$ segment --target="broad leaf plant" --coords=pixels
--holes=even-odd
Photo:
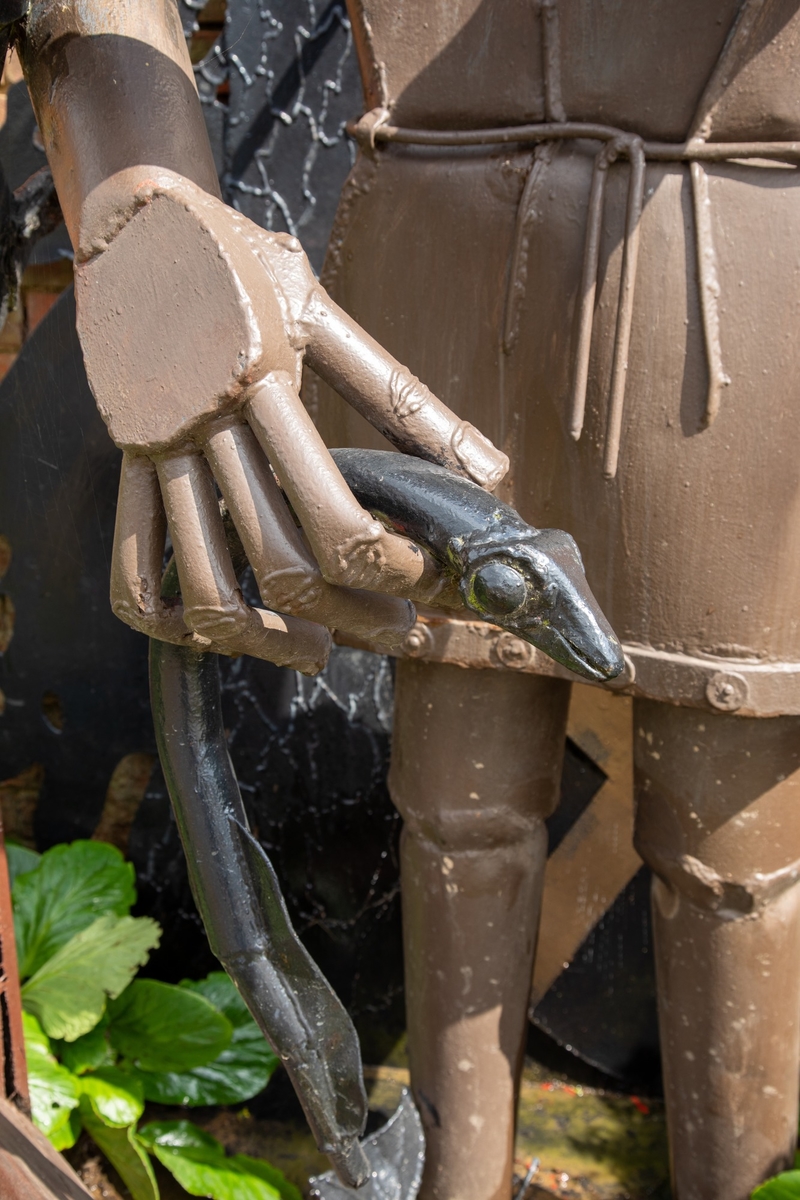
[[[136,898],[134,870],[115,847],[102,842],[78,841],[54,847],[41,855],[15,845],[7,845],[22,993],[24,1031],[33,1121],[59,1150],[68,1149],[84,1129],[117,1171],[135,1200],[160,1200],[152,1159],[157,1159],[190,1195],[218,1200],[300,1200],[300,1193],[274,1166],[246,1155],[228,1155],[219,1142],[188,1120],[141,1122],[146,1101],[183,1106],[236,1104],[252,1098],[267,1085],[278,1061],[225,972],[215,972],[202,981],[183,980],[178,986],[135,976],[159,941],[161,929],[153,919],[129,915]]]

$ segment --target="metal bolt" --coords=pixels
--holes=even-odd
[[[494,656],[501,665],[507,668],[517,670],[525,669],[531,664],[534,652],[530,645],[509,632],[504,632],[498,636],[493,649]]]
[[[430,630],[423,624],[418,622],[409,632],[403,643],[403,650],[406,655],[413,658],[424,656],[433,649],[433,637]]]
[[[738,674],[730,672],[717,672],[708,681],[706,687],[706,696],[710,704],[719,711],[734,712],[741,708],[748,699],[748,687],[746,679]]]

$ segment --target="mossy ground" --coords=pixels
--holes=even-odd
[[[588,1087],[566,1078],[554,1076],[533,1060],[526,1061],[519,1104],[515,1172],[524,1178],[533,1159],[539,1159],[539,1167],[520,1200],[545,1200],[546,1196],[569,1200],[669,1200],[667,1149],[663,1107],[659,1102]],[[267,1158],[307,1195],[309,1176],[328,1170],[327,1160],[316,1148],[286,1078],[278,1074],[261,1099],[242,1109],[151,1110],[147,1118],[190,1116],[225,1145],[229,1152]],[[371,1112],[369,1129],[378,1128],[397,1106],[401,1089],[409,1080],[401,1045],[385,1065],[365,1069]],[[98,1176],[98,1162],[93,1161],[86,1181],[97,1200],[127,1195],[113,1172],[109,1172],[119,1191]],[[159,1172],[163,1200],[176,1200],[184,1194],[164,1172]]]
[[[541,1166],[533,1179],[545,1194],[601,1200],[669,1200],[667,1148],[663,1106],[653,1101],[599,1091],[557,1080],[542,1079],[535,1065],[528,1065],[521,1089],[516,1149],[516,1172],[523,1173],[533,1158],[538,1158]],[[531,1189],[524,1200],[532,1200],[536,1193]]]

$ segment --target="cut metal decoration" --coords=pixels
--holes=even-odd
[[[421,1183],[425,1154],[424,1132],[420,1116],[409,1090],[404,1087],[398,1108],[386,1124],[362,1143],[363,1150],[370,1167],[369,1180],[357,1190],[344,1186],[332,1171],[310,1179],[312,1200],[345,1200],[356,1195],[363,1200],[415,1200]]]

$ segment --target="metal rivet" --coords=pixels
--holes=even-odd
[[[410,657],[421,657],[433,650],[433,636],[431,632],[425,625],[418,622],[410,631],[403,642],[403,652]]]
[[[493,648],[493,655],[502,666],[511,669],[520,670],[529,666],[533,659],[534,649],[527,643],[509,632],[503,632],[497,638]]]
[[[717,672],[708,681],[706,687],[706,696],[709,702],[714,708],[727,712],[734,712],[743,706],[748,698],[748,687],[747,682],[741,675],[730,672]]]

